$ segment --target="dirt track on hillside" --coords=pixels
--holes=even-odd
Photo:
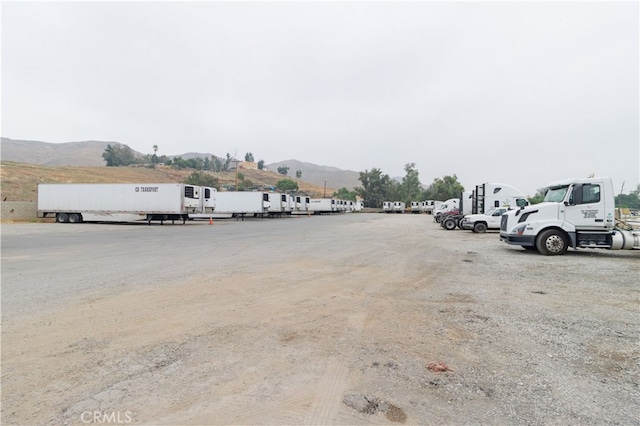
[[[281,220],[185,225],[179,233],[209,234],[221,242],[226,253],[234,253],[216,265],[194,255],[201,271],[184,280],[158,278],[191,257],[185,254],[144,258],[159,272],[144,277],[127,273],[129,266],[111,272],[118,285],[71,295],[30,312],[2,316],[2,424],[85,424],[89,423],[176,424],[564,424],[637,423],[640,412],[638,328],[638,252],[579,251],[551,258],[504,245],[495,233],[479,234],[463,231],[444,231],[426,215],[383,215],[379,214]],[[8,245],[2,252],[3,279],[19,280],[20,255]],[[2,225],[15,238],[28,227],[30,234],[65,232],[64,224]],[[112,226],[108,232],[148,235],[146,228]],[[435,362],[445,363],[451,371],[433,372],[426,367]],[[104,227],[82,224],[87,239]],[[123,245],[123,260],[137,250]],[[194,248],[197,252],[213,246],[210,242]],[[89,252],[85,263],[96,266]],[[248,235],[259,243],[247,246]],[[226,241],[219,230],[231,231]],[[291,234],[305,237],[292,243]]]

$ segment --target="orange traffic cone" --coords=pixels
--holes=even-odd
[[[210,225],[214,224],[213,223],[212,217],[210,217],[209,224]]]

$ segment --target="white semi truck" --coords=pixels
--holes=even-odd
[[[501,219],[501,215],[508,210],[528,205],[529,203],[522,191],[510,185],[499,183],[485,183],[476,186],[471,196],[471,213],[465,214],[460,220],[458,226],[462,229],[471,230],[476,233],[480,233],[485,232],[489,229],[497,230],[500,229]]]
[[[484,183],[476,186],[472,192],[462,192],[459,203],[459,212],[442,217],[441,224],[446,230],[452,230],[456,228],[472,230],[475,232],[484,232],[488,229],[500,229],[500,223],[499,216],[505,211],[509,209],[524,206],[528,204],[526,197],[522,191],[510,185],[499,183]]]
[[[513,245],[519,245],[528,250],[536,250],[545,255],[561,255],[566,253],[569,247],[576,249],[582,248],[627,249],[640,249],[640,230],[624,229],[616,225],[613,183],[609,177],[574,179],[555,182],[549,185],[543,202],[507,212],[501,216],[500,240]]]
[[[191,213],[199,213],[203,207],[200,186],[173,183],[141,184],[38,184],[37,217],[46,217],[55,216],[58,223],[103,222],[119,222],[152,221],[181,220],[186,221]]]

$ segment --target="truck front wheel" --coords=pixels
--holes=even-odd
[[[542,232],[537,239],[536,246],[539,252],[544,255],[562,255],[566,253],[568,248],[568,244],[565,235],[557,230],[551,229]]]
[[[473,231],[475,233],[483,233],[487,231],[487,226],[485,223],[479,222],[474,224]]]

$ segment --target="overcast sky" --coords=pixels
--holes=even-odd
[[[486,181],[512,184],[530,195],[550,181],[593,174],[613,177],[616,191],[635,189],[639,181],[639,2],[263,2],[2,2],[2,137],[59,143],[85,140],[118,141],[147,154],[158,144],[158,154],[174,155],[189,152],[230,153],[242,158],[247,151],[268,163],[291,159],[357,171],[378,168],[391,176],[403,176],[405,163],[416,163],[423,184],[453,173],[467,189]]]

